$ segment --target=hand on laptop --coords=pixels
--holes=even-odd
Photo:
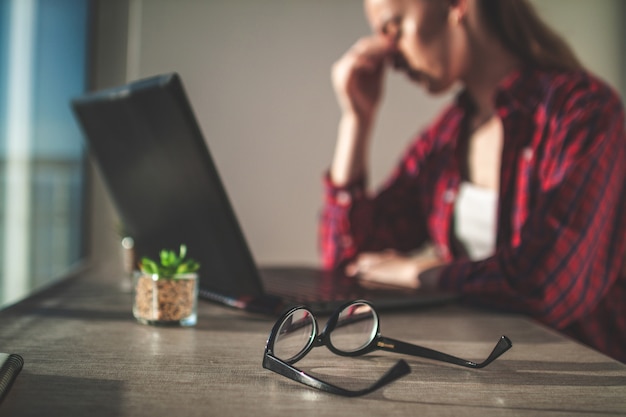
[[[346,266],[346,275],[357,277],[366,282],[372,282],[410,288],[417,288],[436,285],[438,273],[445,263],[432,252],[422,252],[416,255],[405,255],[392,250],[387,251],[362,253],[351,263]]]

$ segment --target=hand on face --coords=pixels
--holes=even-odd
[[[371,118],[381,98],[384,71],[385,67],[392,57],[395,50],[394,44],[384,37],[375,35],[359,39],[334,65],[332,71],[332,80],[338,100],[344,112],[353,114],[361,118]]]

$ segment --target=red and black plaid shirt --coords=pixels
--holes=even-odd
[[[390,179],[374,197],[365,193],[365,180],[343,188],[334,187],[327,179],[325,204],[320,223],[320,241],[323,265],[327,268],[340,268],[360,252],[392,249],[409,252],[428,240],[434,243],[440,255],[450,262],[441,273],[439,286],[462,294],[466,300],[484,306],[527,314],[548,325],[574,337],[626,363],[626,274],[622,266],[626,256],[626,139],[624,113],[618,95],[604,84],[585,72],[568,73],[543,71],[524,68],[510,75],[501,85],[494,101],[504,130],[498,210],[496,254],[482,261],[472,261],[457,253],[451,231],[455,198],[466,164],[468,101],[461,96],[410,146]]]

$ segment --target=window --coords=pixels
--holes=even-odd
[[[69,100],[83,92],[86,84],[87,38],[89,0],[0,0],[0,306],[14,302],[57,279],[84,256],[82,246],[84,154],[81,136],[70,109]]]

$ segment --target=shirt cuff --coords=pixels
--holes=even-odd
[[[327,202],[331,204],[342,206],[347,206],[351,204],[353,200],[362,198],[365,194],[365,188],[366,180],[364,176],[342,186],[338,186],[333,183],[328,170],[324,176],[324,188]]]
[[[445,266],[439,271],[437,282],[438,289],[460,293],[462,289],[464,281],[461,277],[469,271],[459,271],[468,268],[468,262],[460,261],[456,261]]]

